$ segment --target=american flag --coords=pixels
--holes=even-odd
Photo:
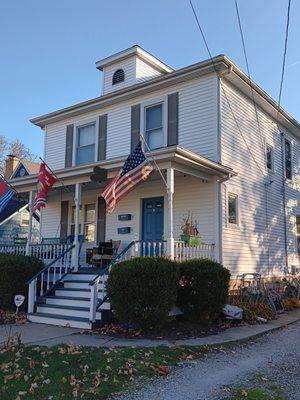
[[[140,141],[133,153],[129,155],[124,164],[122,168],[112,180],[107,185],[102,193],[102,196],[105,200],[107,208],[106,210],[109,214],[113,212],[118,202],[122,199],[134,189],[141,181],[145,181],[151,173],[153,171],[153,167],[149,163],[143,151],[141,142]]]

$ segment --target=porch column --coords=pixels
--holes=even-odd
[[[79,217],[80,213],[81,197],[81,185],[80,183],[76,183],[75,190],[75,196],[74,200],[75,204],[75,221],[74,238],[74,242],[75,246],[73,254],[73,258],[74,272],[78,271],[79,261],[79,249],[80,245],[78,235],[79,237]]]
[[[173,213],[174,215],[173,207],[174,185],[174,170],[173,168],[169,168],[168,170],[167,168],[167,181],[168,203],[168,227],[167,248],[167,253],[170,259],[173,260],[174,258],[174,220]]]
[[[26,247],[26,256],[29,256],[30,254],[30,247],[32,235],[32,225],[33,213],[34,195],[34,191],[30,191],[29,196],[29,222],[27,238]]]

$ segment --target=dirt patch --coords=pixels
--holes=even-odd
[[[209,327],[188,321],[180,317],[171,319],[160,331],[151,331],[145,332],[137,329],[131,328],[125,325],[119,324],[117,322],[111,323],[101,327],[94,327],[91,333],[95,333],[103,336],[107,336],[119,338],[135,339],[139,338],[144,339],[167,339],[171,340],[180,339],[189,339],[203,337],[217,334],[232,326],[242,325],[232,322],[224,321],[220,321]]]

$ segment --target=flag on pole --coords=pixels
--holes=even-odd
[[[0,213],[5,209],[7,205],[14,195],[15,193],[13,189],[8,186],[4,180],[0,179]]]
[[[40,192],[36,195],[35,200],[33,206],[33,212],[40,209],[41,208],[46,206],[46,195],[56,182],[57,180],[46,168],[46,167],[45,163],[41,163],[39,173],[37,178],[39,183],[40,183],[41,188]]]
[[[146,180],[149,176],[153,170],[153,168],[147,159],[143,151],[141,142],[140,141],[133,153],[130,154],[126,160],[122,168],[116,175],[108,184],[102,192],[102,196],[105,200],[107,208],[106,210],[109,214],[113,212],[118,202],[120,201],[127,195],[141,182]]]

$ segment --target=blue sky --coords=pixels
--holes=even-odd
[[[30,118],[100,95],[100,73],[95,67],[95,61],[135,44],[140,45],[176,69],[207,58],[207,54],[194,21],[188,0],[4,0],[0,1],[0,133],[11,139],[20,138],[33,152],[43,155],[43,132],[29,122]],[[286,15],[287,0],[239,0],[240,9],[250,66],[253,79],[274,98],[278,98]],[[245,66],[233,0],[194,0],[194,4],[205,32],[213,55],[226,54],[245,71]],[[300,121],[299,97],[300,89],[300,54],[299,49],[300,27],[300,1],[292,0],[290,35],[282,104],[289,113]]]

